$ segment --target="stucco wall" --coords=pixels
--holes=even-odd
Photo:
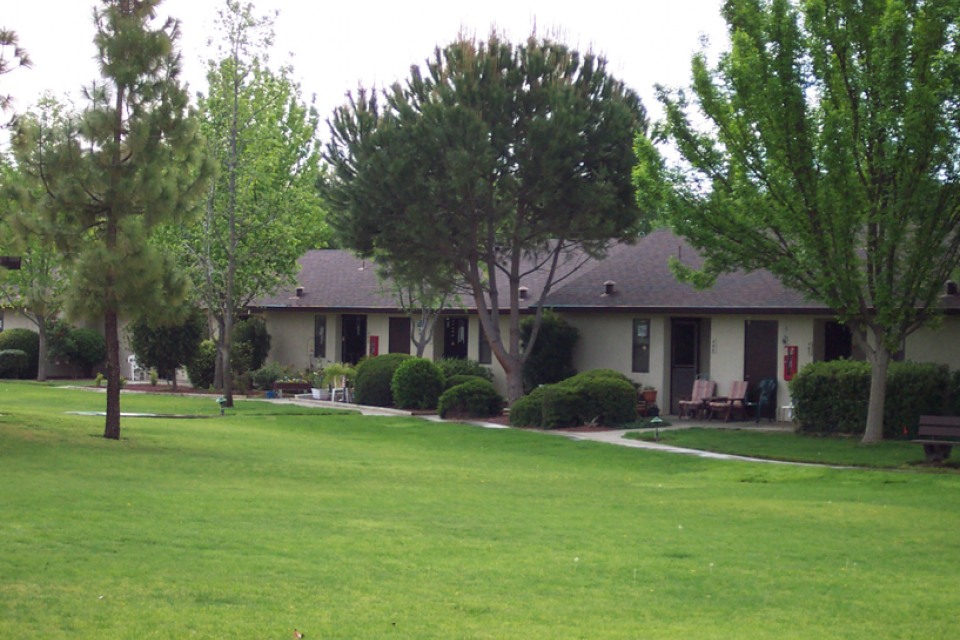
[[[960,369],[960,318],[953,316],[948,316],[943,319],[941,326],[937,329],[922,328],[907,338],[905,345],[905,359],[920,362],[932,362],[949,365],[953,369]]]

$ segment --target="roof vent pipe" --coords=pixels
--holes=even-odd
[[[615,285],[614,281],[609,280],[604,283],[605,291],[604,295],[612,295],[616,293]]]
[[[527,287],[520,287],[518,290],[519,298],[522,299],[527,299],[529,290]]]
[[[299,285],[296,289],[296,297],[299,298],[303,297],[304,293],[304,287],[300,286]]]

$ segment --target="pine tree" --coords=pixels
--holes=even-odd
[[[153,246],[149,235],[158,224],[191,216],[215,167],[205,156],[197,120],[189,110],[187,93],[179,82],[180,61],[174,47],[180,31],[177,20],[169,19],[159,28],[150,27],[161,0],[106,0],[93,13],[97,32],[94,38],[102,79],[83,91],[88,104],[81,115],[62,129],[46,137],[27,121],[15,132],[14,145],[20,157],[34,159],[26,168],[43,184],[43,194],[21,206],[36,210],[57,233],[58,244],[71,257],[74,276],[68,294],[68,312],[72,315],[102,316],[107,347],[107,397],[105,438],[120,438],[120,374],[118,325],[121,314],[134,320],[145,313],[157,314],[177,309],[187,294],[187,280],[175,271],[172,259]]]

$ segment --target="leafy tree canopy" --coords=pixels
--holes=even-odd
[[[720,273],[766,268],[789,287],[832,307],[851,328],[874,368],[866,441],[881,439],[886,365],[907,335],[936,318],[942,286],[960,261],[960,32],[957,28],[960,5],[956,0],[871,0],[853,1],[728,0],[722,9],[731,34],[731,47],[712,68],[703,53],[694,56],[692,92],[657,89],[667,117],[656,132],[678,148],[683,161],[667,165],[647,139],[639,138],[636,181],[645,206],[660,209],[675,230],[688,238],[706,260],[699,274],[678,267],[678,275],[705,287]]]
[[[556,281],[557,269],[571,254],[601,257],[611,238],[635,238],[642,225],[629,172],[636,160],[631,139],[645,127],[645,114],[637,95],[608,74],[604,60],[590,53],[583,55],[561,44],[534,36],[516,46],[493,34],[485,42],[462,38],[437,52],[423,67],[412,67],[409,79],[379,94],[362,89],[334,114],[326,157],[333,171],[324,184],[333,223],[344,245],[384,265],[388,273],[428,278],[454,275],[479,304],[479,315],[493,352],[507,373],[511,401],[522,395],[518,291],[521,277],[540,270],[545,294]],[[510,335],[503,338],[497,321],[501,308],[510,311]],[[442,281],[435,290],[447,290]]]

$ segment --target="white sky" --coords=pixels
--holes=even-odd
[[[431,0],[332,2],[304,0],[256,0],[256,14],[279,8],[276,43],[270,54],[274,64],[290,61],[307,99],[313,93],[322,120],[326,120],[335,108],[344,102],[344,93],[360,84],[379,87],[407,77],[410,65],[423,63],[436,47],[452,41],[461,29],[485,37],[494,26],[515,42],[528,36],[535,23],[539,34],[560,34],[567,44],[606,55],[609,70],[639,93],[652,118],[660,117],[652,85],[688,86],[691,55],[700,48],[700,35],[708,36],[712,55],[726,49],[727,35],[719,12],[723,0],[584,0],[489,0],[471,3]],[[79,88],[95,78],[92,12],[95,0],[1,0],[0,26],[15,30],[34,62],[33,69],[21,69],[0,77],[0,93],[12,94],[16,111],[26,110],[47,89],[59,96],[70,93],[79,104]],[[213,21],[224,0],[166,0],[159,9],[181,20],[184,73],[192,94],[206,91],[204,60],[214,55],[205,42],[213,33]],[[326,124],[321,125],[321,136],[326,138]]]

